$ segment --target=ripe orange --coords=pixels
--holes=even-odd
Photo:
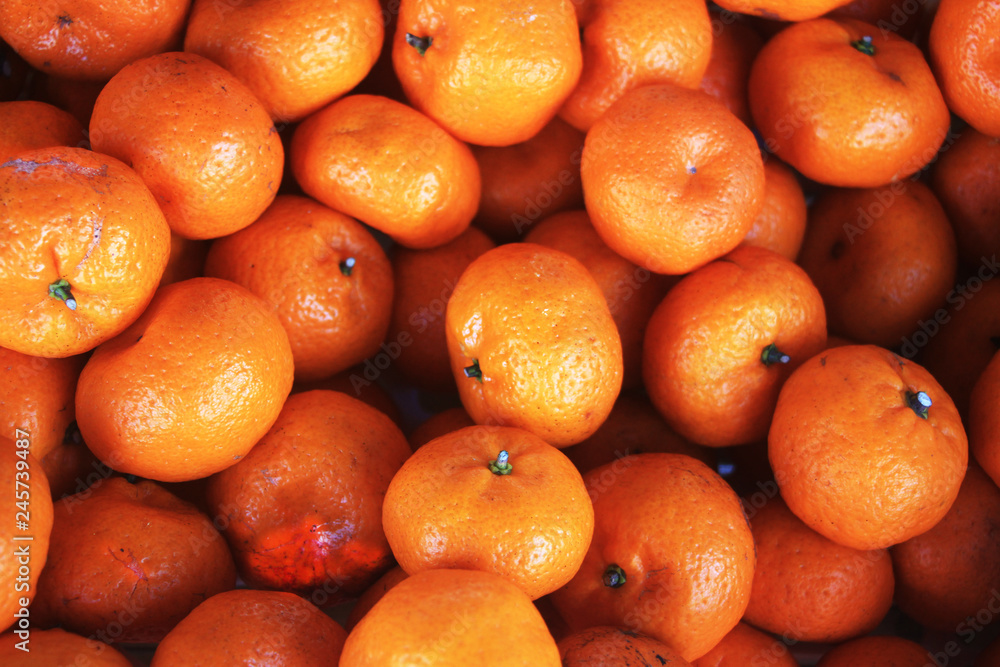
[[[755,562],[753,538],[738,497],[722,478],[699,461],[680,454],[652,453],[631,456],[592,470],[583,477],[594,505],[595,521],[594,539],[577,575],[551,598],[573,631],[599,625],[615,625],[659,639],[691,662],[704,655],[738,623],[749,601]]]
[[[496,573],[518,586],[534,600],[563,586],[576,574],[594,532],[594,511],[579,472],[564,454],[535,435],[521,429],[476,425],[446,434],[420,447],[402,466],[389,485],[383,505],[382,525],[397,562],[410,575],[426,570],[443,568],[480,570]]]
[[[265,302],[268,310],[274,313],[287,333],[294,360],[296,378],[303,380],[321,379],[343,371],[378,352],[387,332],[393,301],[393,271],[385,252],[370,232],[357,221],[314,200],[296,195],[280,195],[254,223],[232,234],[214,241],[205,262],[205,275],[232,281],[246,288]]]
[[[968,461],[967,438],[959,415],[948,395],[925,369],[884,349],[869,345],[836,347],[818,354],[801,365],[782,386],[768,438],[768,456],[784,500],[795,514],[812,529],[839,544],[861,550],[887,548],[928,530],[944,517],[956,498]]]
[[[435,2],[428,0],[402,0],[399,5],[398,23],[393,43],[393,64],[402,87],[412,104],[461,140],[480,145],[501,146],[523,142],[535,135],[552,119],[581,76],[582,57],[577,20],[571,0],[513,0],[503,3],[478,3],[462,0]]]
[[[25,100],[21,101],[0,102],[0,162],[5,162],[22,151],[59,146],[80,146],[84,140],[83,129],[79,121],[66,111],[43,102]]]
[[[0,5],[0,36],[34,67],[46,73],[68,78],[98,81],[108,80],[125,66],[139,59],[179,46],[191,0],[118,0],[97,3],[90,0],[72,0],[56,2],[35,2],[31,0],[11,0]]]
[[[424,664],[442,667],[466,667],[470,665],[556,667],[561,664],[558,649],[541,616],[524,592],[498,575],[479,571],[438,569],[421,572],[407,578],[388,591],[371,609],[349,634],[340,661],[340,667],[370,667],[393,664]]]
[[[0,164],[0,345],[25,354],[49,357],[66,357],[86,352],[130,326],[148,304],[166,266],[169,249],[169,230],[153,196],[137,175],[119,160],[78,148],[56,147],[19,153],[18,157]]]
[[[936,663],[928,651],[916,642],[900,637],[880,635],[858,638],[835,647],[822,656],[816,667],[926,667]]]
[[[211,478],[207,489],[208,504],[227,523],[223,531],[234,553],[241,576],[251,586],[299,593],[319,607],[355,599],[392,565],[392,555],[382,527],[382,501],[392,477],[411,453],[403,433],[385,414],[345,394],[327,390],[315,390],[291,395],[274,425],[243,460]]]
[[[571,255],[536,244],[518,243],[499,246],[478,257],[463,272],[448,303],[445,324],[451,365],[464,407],[478,424],[490,423],[524,428],[556,446],[572,445],[591,435],[608,416],[622,383],[622,349],[617,329],[601,290],[586,268]]]
[[[390,590],[409,576],[402,568],[396,565],[386,572],[367,589],[359,597],[352,607],[345,624],[346,629],[350,632],[375,604]]]
[[[753,122],[749,110],[747,87],[751,67],[754,59],[764,44],[763,38],[748,23],[736,21],[731,14],[711,13],[713,35],[710,61],[699,85],[700,89],[710,94],[721,102],[746,125],[752,126]]]
[[[82,491],[97,480],[108,475],[110,469],[100,462],[86,446],[74,422],[67,430],[65,438],[40,461],[49,483],[53,500]]]
[[[852,0],[722,0],[716,4],[726,10],[744,14],[749,14],[776,21],[799,22],[818,17],[838,7],[848,4]]]
[[[793,170],[779,159],[772,156],[764,163],[765,179],[765,186],[762,206],[741,244],[767,248],[795,261],[801,248],[806,231],[808,214],[807,203],[803,190]]]
[[[308,601],[296,595],[284,592],[237,589],[216,594],[197,606],[160,641],[152,658],[151,667],[168,667],[173,665],[208,666],[228,664],[265,664],[291,667],[336,666],[347,635],[343,627]]]
[[[575,0],[583,45],[584,67],[578,84],[560,110],[560,117],[581,131],[587,131],[606,110],[629,90],[647,85],[669,83],[691,89],[697,88],[709,65],[713,44],[713,35],[706,4],[697,0],[676,0],[670,3],[630,0]]]
[[[936,311],[945,301],[954,284],[957,264],[954,234],[942,207],[928,187],[917,181],[905,181],[874,189],[856,190],[828,190],[810,208],[809,222],[798,260],[823,295],[831,332],[865,343],[877,344],[889,348],[899,345],[925,320],[934,320]]]
[[[26,651],[17,647],[20,638],[12,634],[0,635],[0,659],[6,667],[37,667],[41,665],[86,665],[86,667],[132,667],[132,662],[121,653],[103,642],[88,638],[57,628],[42,630],[32,628],[30,633]]]
[[[941,0],[933,19],[928,40],[930,58],[949,108],[981,133],[994,137],[1000,137],[1000,8],[994,0]]]
[[[766,665],[770,667],[798,667],[798,663],[791,654],[787,644],[759,631],[741,621],[708,653],[693,663],[695,667],[754,667]]]
[[[39,579],[36,598],[31,609],[32,618],[42,629],[57,626],[105,642],[157,642],[206,597],[234,588],[237,574],[229,550],[210,518],[150,480],[133,484],[120,477],[112,477],[57,503],[47,564]]]
[[[588,130],[581,167],[586,206],[594,226],[609,247],[636,264],[656,273],[684,274],[736,248],[749,229],[763,202],[764,172],[761,156],[752,133],[722,104],[706,93],[669,85],[637,87],[623,96]]]
[[[876,187],[911,176],[934,158],[948,131],[950,116],[935,79],[919,48],[895,34],[852,19],[822,19],[799,22],[780,32],[765,45],[754,62],[749,79],[750,110],[767,148],[811,179],[830,185],[865,188]]]
[[[76,417],[83,439],[96,455],[117,471],[163,481],[182,481],[200,478],[226,468],[247,454],[274,422],[293,384],[293,361],[286,333],[264,302],[237,284],[213,278],[197,278],[162,287],[148,308],[132,326],[94,352],[81,373],[76,394]]]
[[[972,389],[967,425],[971,452],[977,462],[996,484],[1000,484],[1000,428],[1000,353],[996,353],[981,374]]]
[[[695,443],[715,447],[745,444],[765,439],[781,386],[797,366],[825,348],[826,322],[822,297],[803,270],[790,260],[767,249],[743,246],[684,277],[663,299],[649,321],[643,348],[642,367],[645,386],[652,402],[674,430]]]
[[[757,561],[752,590],[744,621],[764,630],[799,641],[838,642],[866,634],[876,628],[888,612],[893,602],[894,584],[893,560],[885,549],[864,551],[842,546],[815,532],[791,512],[779,496],[757,509],[750,519],[757,553]]]
[[[284,156],[282,145],[269,116],[250,90],[232,74],[201,56],[190,53],[169,52],[143,59],[124,68],[106,84],[96,101],[90,123],[90,139],[94,150],[114,156],[132,166],[156,197],[174,233],[193,239],[218,238],[251,224],[273,200],[281,182]]]
[[[690,667],[690,663],[665,644],[655,639],[619,627],[599,626],[589,628],[563,638],[558,644],[563,667],[589,667],[593,665],[670,665],[670,667]]]
[[[224,67],[249,87],[273,119],[286,122],[298,121],[348,92],[365,77],[377,59],[383,43],[383,26],[380,6],[378,0],[297,0],[259,0],[252,2],[220,2],[216,0],[196,0],[193,4],[184,40],[184,50],[201,55]]]

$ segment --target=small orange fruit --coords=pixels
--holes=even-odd
[[[402,568],[397,565],[390,569],[361,594],[352,607],[345,624],[346,629],[350,632],[375,604],[390,590],[409,576]]]
[[[41,665],[85,665],[89,667],[132,667],[133,663],[121,653],[104,642],[65,631],[59,628],[44,630],[31,628],[27,645],[28,650],[23,650],[17,646],[21,639],[15,635],[7,634],[0,636],[0,660],[7,667],[37,667]]]
[[[23,151],[58,146],[79,146],[84,140],[83,129],[79,121],[68,112],[46,103],[28,100],[0,102],[0,163]]]
[[[817,667],[925,667],[936,663],[929,651],[913,641],[900,637],[880,635],[855,639],[835,647],[826,653],[817,664]]]
[[[713,649],[693,663],[694,667],[742,667],[764,665],[771,667],[798,667],[799,664],[792,655],[786,644],[740,621]]]
[[[763,198],[763,204],[750,229],[744,237],[741,245],[751,245],[767,248],[795,261],[800,251],[806,231],[808,214],[807,203],[803,190],[793,170],[779,159],[772,156],[764,163],[765,177],[765,186]]]
[[[586,629],[563,638],[558,644],[563,667],[588,667],[594,665],[668,665],[672,667],[690,667],[690,663],[665,644],[655,639],[619,627],[599,626]]]
[[[723,9],[742,14],[749,14],[776,21],[798,22],[818,17],[838,7],[848,4],[852,0],[723,0],[717,3]]]
[[[747,88],[751,66],[755,57],[764,44],[763,38],[746,22],[737,21],[733,16],[711,12],[713,34],[711,56],[709,63],[699,87],[720,101],[746,125],[752,126],[753,122],[750,114]]]
[[[1000,353],[996,353],[982,372],[972,390],[968,420],[969,444],[974,458],[995,483],[1000,484],[1000,428]]]
[[[414,428],[408,437],[411,447],[414,451],[436,438],[475,424],[463,407],[452,407],[444,410],[433,415]]]
[[[0,347],[0,434],[9,436],[19,429],[30,433],[30,451],[40,461],[61,443],[75,418],[74,401],[77,380],[84,363],[82,356],[58,359],[49,359],[22,354]]]

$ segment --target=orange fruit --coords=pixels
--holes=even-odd
[[[827,652],[817,663],[817,667],[926,667],[935,663],[928,651],[916,642],[901,637],[887,636],[870,636],[852,640],[835,647]]]
[[[242,461],[210,478],[207,490],[208,503],[226,524],[223,530],[235,556],[241,576],[251,586],[299,593],[320,607],[356,598],[392,565],[392,555],[382,527],[382,502],[392,477],[411,453],[403,433],[385,414],[345,394],[327,390],[314,390],[290,396],[275,424]]]
[[[955,232],[960,260],[970,268],[978,268],[984,260],[1000,252],[1000,225],[995,224],[1000,218],[1000,138],[986,136],[968,127],[945,152],[941,153],[931,172],[931,186],[944,208]]]
[[[535,435],[521,429],[476,425],[446,434],[417,449],[392,478],[382,507],[382,525],[397,562],[410,575],[430,569],[446,568],[490,571],[517,585],[534,600],[565,585],[578,570],[593,534],[594,512],[579,472],[564,454]]]
[[[453,407],[434,414],[413,429],[408,438],[411,447],[414,451],[436,438],[475,424],[463,407]]]
[[[0,347],[0,434],[9,435],[20,429],[30,434],[31,453],[40,461],[61,443],[75,417],[74,410],[74,400],[77,380],[85,360],[80,357],[49,359],[22,354]]]
[[[642,343],[648,321],[673,281],[668,277],[653,273],[623,258],[608,247],[597,233],[585,211],[566,211],[547,218],[535,225],[524,237],[524,242],[535,243],[565,252],[579,260],[594,277],[604,294],[621,339],[623,358],[623,388],[632,388],[640,385],[642,376]]]
[[[653,1],[617,0],[590,0],[576,3],[583,48],[584,66],[579,82],[560,110],[560,117],[581,131],[587,131],[608,108],[630,90],[647,85],[668,83],[691,89],[697,88],[709,65],[713,46],[713,35],[706,4],[697,0],[676,0],[668,4]]]
[[[888,612],[893,602],[894,584],[893,562],[888,551],[881,549],[863,551],[840,545],[815,532],[794,515],[779,497],[771,499],[756,511],[750,520],[757,552],[757,561],[752,590],[744,621],[764,630],[800,641],[837,642],[866,634],[876,628]]]
[[[838,7],[848,4],[852,0],[724,0],[716,3],[725,10],[743,14],[748,14],[776,21],[798,22],[818,17]]]
[[[1000,521],[1000,489],[978,466],[972,465],[968,469],[954,504],[942,520],[926,532],[893,547],[891,553],[896,580],[895,599],[900,609],[924,627],[953,633],[970,617],[975,618],[980,610],[989,609],[1000,586],[1000,534],[995,530]]]
[[[148,308],[132,326],[94,352],[81,373],[76,394],[76,417],[83,439],[95,454],[117,471],[163,481],[183,481],[204,477],[227,467],[244,456],[272,425],[291,389],[293,374],[292,355],[284,329],[265,303],[237,284],[213,278],[197,278],[162,287]]]
[[[172,233],[170,239],[170,252],[167,264],[160,281],[160,286],[193,278],[203,276],[205,261],[211,242],[204,240],[192,240]]]
[[[230,235],[214,241],[205,261],[205,275],[235,282],[259,297],[276,316],[287,333],[294,360],[296,378],[303,380],[321,379],[345,370],[378,352],[387,332],[393,300],[392,266],[378,242],[359,222],[312,199],[295,195],[280,195],[254,223]]]
[[[684,277],[663,299],[649,321],[643,346],[642,369],[646,388],[652,402],[676,432],[696,443],[715,447],[745,444],[765,439],[781,386],[795,368],[826,346],[826,322],[822,298],[804,271],[787,258],[762,248],[743,246]]]
[[[0,6],[0,36],[34,67],[46,73],[68,78],[100,81],[109,79],[125,66],[139,59],[179,46],[191,0],[152,0],[101,2],[97,3],[90,0],[71,0],[67,2],[34,2],[30,0],[12,0]]]
[[[116,157],[133,167],[156,197],[173,232],[191,239],[213,238],[230,234],[252,223],[271,204],[281,182],[284,156],[282,144],[265,109],[244,84],[223,68],[196,54],[169,52],[143,59],[124,68],[106,84],[96,101],[90,123],[90,138],[94,150]]]
[[[375,604],[390,590],[409,576],[402,568],[397,565],[387,571],[367,589],[360,596],[353,605],[344,625],[349,633]]]
[[[739,22],[727,15],[711,12],[713,34],[710,60],[699,85],[700,89],[710,94],[721,102],[746,125],[752,126],[753,122],[750,114],[747,89],[750,71],[754,59],[764,44],[763,38],[747,22]]]
[[[39,576],[46,564],[51,542],[54,510],[49,485],[40,461],[31,454],[31,434],[21,429],[4,430],[0,437],[0,458],[3,464],[0,474],[0,486],[7,500],[0,535],[6,545],[0,553],[0,583],[3,587],[0,597],[0,630],[8,628],[24,633],[20,640],[31,638],[35,623],[34,608],[28,609],[37,596]]]
[[[1000,9],[994,0],[941,0],[934,17],[928,38],[929,56],[949,108],[978,131],[992,137],[1000,137]]]
[[[738,497],[720,476],[700,462],[682,454],[649,453],[631,456],[590,471],[583,477],[594,505],[595,521],[594,537],[580,570],[568,584],[553,594],[552,600],[573,631],[600,625],[613,625],[653,637],[693,662],[714,647],[740,620],[749,600],[755,561],[753,538]]]
[[[542,128],[537,134],[523,142],[508,146],[470,146],[480,170],[482,187],[478,211],[472,223],[482,229],[495,240],[502,243],[520,240],[528,229],[541,218],[563,211],[583,207],[583,191],[580,176],[580,162],[585,135],[557,117]]]
[[[56,504],[47,567],[42,571],[31,613],[40,628],[58,627],[105,642],[157,642],[206,597],[234,588],[237,574],[229,550],[210,518],[150,480],[133,484],[120,477],[112,477]]]
[[[954,234],[942,207],[928,187],[917,181],[905,181],[874,189],[830,190],[820,196],[810,209],[809,222],[798,260],[823,296],[831,332],[862,342],[889,347],[897,346],[925,320],[932,321],[954,285],[957,264]]]
[[[89,667],[131,667],[133,663],[121,653],[107,644],[56,628],[47,630],[31,629],[26,646],[28,650],[22,650],[17,646],[21,639],[15,635],[11,634],[0,635],[0,658],[7,667],[36,667],[40,665],[85,665]]]
[[[559,641],[558,645],[563,667],[587,667],[593,665],[669,665],[673,667],[688,667],[692,664],[683,659],[679,654],[660,641],[619,627],[599,626],[586,629],[566,637]]]
[[[409,102],[461,140],[480,145],[501,146],[523,142],[535,135],[553,118],[580,78],[582,59],[579,32],[573,4],[568,0],[514,0],[501,4],[452,0],[443,3],[426,0],[401,0],[392,52],[394,68]]]
[[[463,271],[474,259],[496,246],[485,233],[475,228],[468,228],[455,239],[437,247],[419,250],[398,247],[393,254],[392,264],[395,292],[386,344],[394,353],[393,364],[407,381],[421,389],[432,391],[455,391],[456,387],[450,364],[445,331],[445,313],[451,295]]]
[[[759,631],[741,621],[709,652],[693,663],[695,667],[739,667],[768,665],[770,667],[798,667],[798,663],[791,654],[787,644]]]
[[[806,232],[808,212],[806,199],[802,188],[793,170],[779,159],[772,156],[764,163],[765,179],[765,186],[762,206],[741,244],[763,247],[778,253],[793,261],[797,258]]]
[[[349,634],[340,661],[340,667],[357,667],[396,664],[431,664],[442,667],[465,667],[469,665],[557,667],[561,664],[558,649],[541,616],[525,593],[501,576],[479,570],[426,570],[407,578],[387,592]]]
[[[518,243],[499,246],[479,256],[462,273],[447,305],[445,324],[451,364],[463,406],[478,424],[490,423],[524,428],[556,446],[572,445],[591,435],[608,416],[622,383],[622,350],[616,326],[599,286],[585,267],[568,254],[535,244]]]
[[[378,0],[328,0],[324,2],[275,0],[219,3],[215,0],[196,0],[193,4],[184,39],[184,50],[201,55],[224,67],[249,87],[273,119],[288,122],[298,121],[346,93],[362,80],[377,60],[383,41],[383,26],[380,6]]]
[[[67,429],[66,437],[41,459],[41,464],[49,483],[53,500],[84,490],[92,483],[111,474],[111,470],[98,460],[83,442],[75,422]]]
[[[977,462],[996,484],[1000,484],[1000,418],[1000,353],[996,353],[979,376],[971,393],[969,415],[967,424],[971,452]]]
[[[206,666],[228,664],[279,664],[284,667],[325,665],[335,667],[347,635],[343,627],[308,601],[291,593],[242,589],[217,593],[198,605],[165,636],[157,646],[151,662],[152,667],[175,665]]]
[[[67,112],[43,102],[24,100],[20,101],[0,102],[0,162],[5,162],[22,151],[60,146],[80,146],[84,140],[83,128],[77,119]]]
[[[588,130],[581,165],[586,207],[595,228],[610,248],[638,265],[657,273],[684,274],[736,248],[749,229],[763,201],[764,181],[763,161],[752,133],[724,105],[705,93],[668,84],[635,88],[624,95]]]
[[[795,23],[768,41],[754,61],[749,80],[749,101],[752,115],[768,149],[809,178],[829,185],[864,188],[877,187],[912,175],[934,158],[948,131],[950,116],[932,72],[918,47],[895,34],[852,19],[823,19]]]
[[[478,166],[469,148],[419,111],[388,98],[369,95],[353,95],[337,101],[304,120],[294,132],[290,149],[292,169],[298,183],[306,193],[333,208],[358,219],[385,233],[404,246],[415,248],[435,247],[454,239],[468,227],[477,209],[481,185]]]
[[[768,438],[768,456],[782,495],[791,510],[812,529],[839,544],[861,550],[885,548],[927,531],[945,516],[956,497],[968,462],[967,436],[956,410],[948,395],[925,369],[884,349],[869,345],[837,347],[820,353],[798,367],[781,389]]]
[[[129,326],[149,303],[166,265],[169,249],[169,230],[152,194],[136,174],[116,159],[78,148],[56,147],[19,153],[18,157],[0,164],[0,346],[34,356],[65,357],[87,352]]]

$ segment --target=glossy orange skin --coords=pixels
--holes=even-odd
[[[561,211],[583,207],[583,192],[580,174],[580,163],[585,135],[556,116],[535,135],[522,143],[501,147],[471,146],[480,170],[482,187],[479,208],[472,223],[483,230],[499,243],[521,240],[524,235],[538,220]]]
[[[593,224],[608,246],[634,263],[656,273],[684,274],[736,248],[749,229],[763,202],[764,170],[760,152],[752,133],[724,105],[706,93],[669,85],[639,87],[623,95],[589,130],[583,151],[581,169],[587,210]]]
[[[280,195],[252,225],[213,242],[205,262],[205,275],[232,281],[246,288],[265,302],[287,332],[294,359],[296,379],[315,380],[341,372],[378,352],[387,332],[393,300],[393,271],[385,252],[369,231],[357,221],[310,198],[294,195]],[[343,264],[349,257],[355,260],[345,276]]]
[[[986,136],[968,127],[945,152],[941,153],[931,172],[931,187],[943,206],[955,231],[960,260],[970,268],[977,269],[985,259],[1000,253],[1000,197],[1000,138]]]
[[[606,418],[622,386],[622,346],[611,312],[597,283],[580,261],[563,252],[535,244],[517,243],[502,245],[481,255],[466,268],[454,289],[446,311],[446,335],[453,372],[464,407],[478,424],[488,423],[525,428],[558,447],[577,443],[592,434]],[[477,362],[482,377],[467,376],[464,370]]]
[[[268,665],[279,667],[336,666],[347,634],[343,627],[308,601],[291,593],[242,589],[237,589],[212,596],[197,606],[162,639],[153,655],[151,667],[169,667],[175,665],[206,666],[227,664]]]
[[[400,4],[392,55],[394,68],[405,93],[412,105],[436,121],[455,137],[477,145],[504,146],[524,142],[539,132],[555,115],[580,78],[583,60],[575,11],[571,0],[514,0],[502,4],[452,0],[443,3],[430,0],[403,0]],[[423,55],[407,43],[406,34],[433,40]]]
[[[893,602],[894,582],[893,560],[885,549],[862,551],[840,545],[815,532],[794,515],[779,497],[774,497],[756,511],[750,520],[757,552],[757,562],[752,590],[744,621],[759,628],[797,641],[838,642],[866,634],[876,628],[888,612]]]
[[[375,604],[390,590],[409,576],[402,568],[397,565],[390,569],[384,574],[367,589],[360,596],[352,607],[345,624],[346,629],[350,632]]]
[[[801,186],[793,170],[779,159],[771,155],[764,164],[765,176],[765,187],[762,206],[741,244],[763,247],[776,252],[793,261],[797,258],[805,236],[808,214],[806,199]]]
[[[971,393],[969,416],[967,423],[970,449],[976,461],[996,484],[1000,484],[1000,428],[1000,354],[996,354],[979,376]]]
[[[341,656],[340,667],[372,667],[390,664],[430,664],[442,667],[465,667],[469,665],[559,667],[560,661],[558,649],[541,616],[524,592],[500,576],[487,572],[463,570],[429,570],[408,577],[386,593],[350,633]],[[509,639],[498,644],[493,638]]]
[[[865,188],[876,187],[911,176],[934,158],[945,137],[951,120],[930,68],[918,47],[891,32],[851,19],[821,19],[797,23],[769,40],[753,63],[749,81],[750,110],[769,150],[813,180],[835,186]],[[871,36],[875,55],[865,55],[851,43]]]
[[[28,653],[19,649],[15,645],[22,640],[12,633],[0,635],[0,658],[7,667],[36,667],[40,665],[86,665],[90,667],[131,667],[133,663],[121,653],[104,642],[54,628],[45,630],[31,628]]]
[[[772,20],[794,22],[799,22],[818,17],[838,7],[848,4],[851,0],[722,0],[718,5],[724,9],[734,12],[753,15]]]
[[[293,376],[292,353],[284,329],[263,301],[235,283],[214,278],[197,278],[162,287],[146,311],[130,328],[95,351],[81,373],[76,392],[76,417],[83,439],[96,455],[117,471],[168,482],[197,479],[222,470],[242,458],[271,427],[291,389]]]
[[[55,147],[24,152],[0,165],[0,346],[35,356],[66,357],[89,351],[129,326],[148,305],[166,264],[169,250],[169,230],[153,196],[137,175],[119,160],[78,148]],[[65,278],[77,305],[73,311],[65,301],[49,296],[50,285]]]
[[[558,644],[563,667],[587,667],[593,665],[614,665],[622,667],[644,667],[648,665],[668,665],[672,667],[690,667],[691,663],[683,659],[679,654],[658,640],[617,627],[599,626],[586,629],[564,638]]]
[[[792,655],[787,645],[741,621],[708,653],[694,662],[694,667],[742,667],[758,665],[767,665],[771,667],[798,667],[798,663]]]
[[[451,136],[437,123],[413,108],[385,97],[369,95],[352,95],[337,101],[306,119],[296,129],[291,142],[291,164],[296,180],[305,192],[327,205],[375,227],[406,247],[423,248],[438,246],[455,238],[469,226],[478,206],[481,185],[478,166],[468,146]]]
[[[392,565],[392,556],[381,525],[383,498],[393,476],[411,452],[402,432],[385,414],[345,394],[323,389],[291,395],[276,423],[243,460],[211,478],[207,490],[208,502],[229,524],[224,530],[243,579],[251,586],[300,593],[319,607],[354,599]]]
[[[764,43],[763,37],[747,23],[736,21],[729,15],[712,12],[711,17],[713,35],[710,61],[698,88],[713,96],[721,102],[746,125],[752,126],[753,122],[750,114],[747,89],[751,65]]]
[[[570,583],[552,595],[553,602],[574,631],[597,625],[615,625],[659,639],[691,662],[706,654],[739,622],[749,600],[755,562],[753,539],[738,497],[723,479],[701,462],[681,454],[645,453],[591,470],[584,477],[595,508],[595,535],[581,569]],[[625,573],[626,583],[616,588],[605,585],[602,580],[610,564],[618,564]]]
[[[108,80],[125,66],[139,59],[179,46],[191,0],[116,0],[112,2],[88,0],[72,0],[55,3],[41,3],[28,0],[12,0],[0,6],[0,36],[34,67],[46,73],[68,78],[98,81]]]
[[[869,344],[831,348],[806,361],[790,377],[781,390],[768,438],[768,456],[782,495],[791,510],[811,528],[839,544],[861,550],[887,548],[930,529],[945,516],[957,496],[968,462],[968,442],[960,417],[948,395],[925,369],[884,349]],[[925,420],[906,404],[906,392],[925,392],[933,402]]]
[[[379,0],[297,0],[256,0],[249,2],[220,3],[216,0],[197,0],[193,4],[184,39],[184,50],[201,55],[224,67],[247,85],[275,121],[292,122],[300,120],[346,93],[362,80],[374,64],[381,50],[384,34]]]
[[[580,474],[566,456],[534,434],[515,428],[476,425],[443,435],[419,448],[397,472],[389,486],[383,506],[382,525],[397,562],[410,576],[423,570],[443,568],[481,570],[499,574],[526,592],[533,600],[553,592],[568,582],[579,568],[594,531],[594,511]],[[512,472],[503,475],[492,472],[489,467],[501,451],[507,451]]]
[[[675,280],[646,270],[623,258],[608,247],[595,230],[586,211],[566,211],[542,220],[525,235],[524,242],[539,244],[565,252],[579,260],[585,266],[601,287],[618,330],[622,345],[623,361],[623,389],[638,387],[642,380],[642,343],[647,324],[654,310]]]
[[[84,363],[83,357],[51,359],[26,355],[0,347],[0,434],[11,437],[18,428],[30,433],[30,452],[40,460],[62,443],[67,428],[75,420],[74,401],[77,379]]]
[[[236,586],[236,570],[225,542],[208,516],[149,480],[131,484],[121,477],[110,477],[82,492],[57,502],[47,565],[39,580],[31,615],[42,629],[58,625],[70,631],[109,642],[157,642],[205,598]]]
[[[661,452],[686,454],[714,468],[713,452],[707,448],[696,445],[683,438],[671,429],[645,396],[637,394],[621,394],[608,417],[593,435],[581,442],[562,450],[582,473],[631,455],[649,452]]]
[[[647,85],[669,83],[691,89],[697,88],[709,65],[713,42],[713,35],[706,4],[697,0],[679,0],[667,4],[653,1],[619,0],[589,0],[583,3],[577,2],[584,54],[584,67],[578,84],[560,110],[560,118],[582,131],[587,131],[606,110],[629,90]]]
[[[438,437],[466,427],[475,425],[475,423],[465,410],[460,407],[455,407],[444,410],[433,415],[412,430],[408,438],[411,448],[415,451],[432,440]]]
[[[826,653],[817,664],[817,667],[923,667],[934,662],[929,652],[916,642],[899,637],[881,635],[864,637],[850,641],[835,647]]]
[[[30,453],[30,436],[25,438],[23,433],[4,430],[0,436],[0,457],[4,466],[0,470],[0,489],[9,500],[4,510],[3,522],[0,526],[0,537],[8,547],[0,551],[0,583],[3,587],[0,597],[0,630],[8,628],[20,629],[14,614],[24,606],[21,601],[26,599],[30,605],[37,596],[39,576],[46,564],[54,520],[54,514],[49,485],[40,461]],[[35,628],[34,606],[29,613],[29,631]],[[27,521],[28,529],[18,528],[18,521]],[[25,559],[23,548],[25,544],[28,550],[27,563],[19,562]],[[26,565],[28,570],[26,578],[19,568]],[[30,535],[31,541],[15,541]]]
[[[445,315],[447,304],[462,273],[476,258],[496,246],[483,231],[470,227],[452,241],[434,248],[419,250],[398,247],[393,254],[392,261],[395,295],[392,304],[392,314],[386,340],[399,346],[393,364],[409,383],[423,390],[445,392],[455,392],[456,384],[451,369],[445,330]]]
[[[821,195],[810,209],[809,222],[798,260],[823,296],[831,332],[862,342],[893,348],[917,329],[920,321],[933,319],[936,310],[943,305],[955,282],[957,259],[954,233],[939,202],[928,187],[917,181],[907,181],[874,189],[858,190],[830,190]]]
[[[1000,137],[1000,4],[995,0],[941,0],[933,19],[928,40],[929,56],[949,108],[978,131],[992,137]]]
[[[110,80],[98,96],[90,122],[90,139],[94,150],[117,157],[132,166],[156,197],[174,233],[193,239],[214,238],[230,234],[252,223],[271,204],[281,182],[284,159],[283,146],[266,110],[243,83],[223,68],[193,53],[169,52],[146,58],[124,68]]]
[[[68,112],[43,102],[23,100],[21,101],[0,102],[0,162],[4,162],[22,151],[59,146],[77,146],[83,143],[84,139],[83,129],[79,121]]]
[[[743,246],[686,276],[667,295],[650,318],[643,347],[643,377],[650,400],[674,430],[695,443],[715,447],[745,444],[765,439],[781,386],[797,366],[823,349],[826,342],[826,320],[821,296],[804,271],[787,258],[762,248]],[[772,344],[789,358],[788,363],[765,363],[761,354]]]
[[[891,551],[896,577],[896,601],[901,610],[923,626],[945,632],[955,632],[968,617],[974,617],[982,609],[987,608],[1000,584],[1000,537],[995,529],[1000,522],[1000,489],[978,466],[972,465],[968,470],[954,504],[942,520],[928,531],[893,547]]]

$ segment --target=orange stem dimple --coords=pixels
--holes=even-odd
[[[790,362],[790,357],[779,350],[774,342],[763,349],[761,356],[761,360],[767,367],[777,363],[786,364]]]
[[[49,285],[48,291],[48,295],[53,298],[63,301],[70,310],[76,310],[77,302],[73,296],[71,290],[71,285],[64,277]]]
[[[473,363],[462,370],[467,378],[475,378],[481,383],[483,379],[482,371],[479,365],[478,359],[473,359]]]
[[[346,276],[350,276],[354,268],[357,260],[353,257],[349,257],[339,262],[339,268],[342,274]]]
[[[429,36],[422,37],[418,37],[410,33],[406,33],[405,36],[406,43],[417,50],[418,54],[422,57],[424,56],[427,50],[433,44],[433,38]]]
[[[917,392],[907,391],[905,395],[907,406],[913,410],[917,415],[923,419],[928,419],[929,408],[932,406],[932,400],[925,392],[921,391]]]
[[[606,569],[602,578],[604,585],[611,588],[618,588],[622,586],[626,583],[626,578],[624,570],[618,564],[610,564]]]
[[[860,52],[869,56],[874,56],[876,51],[872,41],[872,37],[867,35],[861,38],[861,39],[851,42],[851,46]]]
[[[497,457],[494,461],[490,461],[488,467],[493,474],[502,476],[505,475],[509,475],[513,470],[512,466],[508,461],[509,453],[505,450],[501,450]]]

